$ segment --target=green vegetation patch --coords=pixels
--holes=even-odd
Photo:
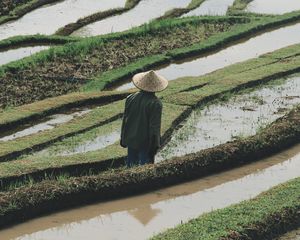
[[[42,154],[23,156],[22,158],[13,161],[0,163],[0,182],[5,178],[21,175],[29,175],[35,172],[41,172],[39,176],[45,177],[45,172],[49,175],[53,175],[53,172],[60,170],[71,165],[79,165],[78,169],[81,170],[85,168],[84,164],[89,163],[97,163],[111,159],[112,159],[112,164],[115,159],[124,158],[126,155],[126,150],[119,146],[119,141],[100,150],[67,156],[51,156]],[[177,106],[170,104],[164,104],[163,110],[162,123],[162,127],[161,131],[163,138],[167,138],[170,134],[171,129],[175,127],[181,119],[182,113],[186,111],[188,107],[182,106]],[[57,150],[62,149],[60,145],[68,141],[70,145],[73,140],[77,141],[81,141],[88,138],[96,132],[101,133],[103,135],[114,131],[118,131],[120,127],[118,121],[114,123],[109,123],[97,128],[94,128],[81,134],[66,139],[61,142],[58,142],[52,147]],[[45,139],[49,140],[50,138],[49,133],[44,132],[36,136],[32,136],[28,139],[32,139],[30,144],[32,149],[35,144],[39,144],[42,139],[42,135],[46,135]],[[60,134],[65,133],[73,127],[72,131],[76,130],[73,122],[69,124],[72,126],[65,126],[60,129],[54,129],[52,135],[56,137],[58,133]],[[76,122],[83,122],[82,124],[78,124],[77,128],[84,128],[86,124],[93,125],[94,120],[90,121],[92,117],[88,117],[88,119],[80,120],[76,120]],[[116,109],[122,113],[124,106],[124,101],[106,108],[107,109],[112,112],[111,108]],[[102,120],[104,116],[94,114],[98,122]],[[29,141],[22,140],[22,144],[19,148],[22,146],[29,147],[26,145]],[[84,170],[89,170],[91,166],[87,164],[86,169]],[[104,170],[100,163],[99,171]]]
[[[235,25],[249,21],[241,18],[228,18],[217,17],[208,19],[170,20],[152,24],[131,30],[126,33],[120,34],[114,34],[109,37],[100,37],[90,38],[74,43],[70,43],[60,47],[56,47],[40,53],[32,57],[3,66],[0,70],[1,81],[0,94],[0,104],[3,107],[10,105],[16,106],[53,96],[61,95],[69,92],[78,90],[81,86],[87,83],[94,77],[104,72],[124,66],[142,57],[165,53],[169,50],[198,43],[204,41],[213,35],[221,32],[228,31]]]
[[[242,163],[255,161],[267,155],[278,151],[298,141],[300,134],[300,108],[299,106],[285,116],[279,119],[256,135],[248,138],[231,142],[181,157],[173,158],[154,165],[141,166],[130,169],[122,169],[109,171],[97,175],[89,176],[65,178],[57,178],[57,180],[46,180],[39,183],[25,185],[18,188],[0,193],[0,226],[26,219],[31,218],[37,215],[60,209],[77,205],[95,200],[105,200],[116,197],[147,191],[203,176]],[[297,191],[297,199],[299,196],[299,191]],[[286,194],[284,200],[287,204]],[[296,203],[299,205],[299,198]],[[275,207],[275,204],[268,204]]]
[[[75,118],[69,122],[56,127],[54,129],[48,130],[32,135],[30,135],[13,140],[0,143],[0,159],[3,161],[8,160],[21,154],[24,154],[33,150],[37,150],[49,144],[59,140],[65,137],[80,133],[88,130],[121,117],[123,110],[123,101],[118,101],[111,104],[102,106],[98,108],[95,108],[90,112],[82,116]]]
[[[253,1],[254,0],[235,0],[232,6],[229,7],[227,11],[227,14],[233,15],[242,14],[244,13],[244,11],[249,3]]]
[[[166,240],[171,239],[173,240],[186,239],[217,240],[215,239],[230,240],[246,239],[251,240],[262,240],[271,239],[280,233],[283,233],[292,227],[299,226],[300,216],[300,177],[275,187],[261,194],[255,198],[223,209],[214,211],[203,215],[186,223],[169,230],[150,239],[157,240],[161,239]]]
[[[252,85],[264,81],[273,79],[296,72],[299,72],[300,60],[299,54],[300,52],[300,45],[298,44],[264,55],[256,59],[252,59],[242,63],[238,63],[201,77],[191,77],[176,79],[173,84],[170,84],[170,88],[161,94],[165,102],[182,105],[186,105],[195,106],[201,102],[205,102],[213,97],[217,97],[220,93],[231,92],[247,85]]]

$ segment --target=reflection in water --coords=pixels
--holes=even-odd
[[[258,131],[277,119],[282,116],[296,105],[300,103],[300,77],[292,77],[281,84],[273,86],[271,85],[258,89],[252,92],[234,96],[230,98],[228,102],[223,102],[209,105],[202,109],[194,111],[181,128],[174,133],[171,139],[156,157],[156,161],[161,161],[176,156],[182,156],[187,154],[205,149],[239,138],[247,137],[251,135],[255,135]]]
[[[19,19],[14,21],[9,22],[0,26],[0,40],[10,37],[18,35],[43,34],[52,34],[60,28],[70,23],[77,21],[78,19],[97,12],[106,10],[111,8],[120,7],[124,6],[125,0],[80,0],[63,0],[65,1],[60,1],[54,4],[50,4],[40,8],[28,13]]]
[[[113,32],[118,32],[127,30],[133,27],[139,26],[163,15],[164,13],[173,8],[184,7],[191,1],[189,0],[142,0],[137,6],[125,13],[102,20],[92,24],[86,26],[73,33],[72,35],[81,36],[92,36],[110,33]]]
[[[182,17],[193,16],[213,15],[225,15],[229,6],[230,6],[233,4],[234,0],[205,0],[199,7],[183,15]]]
[[[249,199],[274,186],[300,176],[300,145],[288,150],[267,159],[218,174],[206,177],[201,179],[142,195],[88,206],[73,210],[54,214],[24,223],[0,232],[1,240],[11,239],[26,240],[38,239],[49,240],[100,239],[146,239],[154,234],[215,209],[223,208],[232,204],[240,202],[244,200]]]
[[[259,35],[239,44],[232,46],[206,57],[201,57],[195,60],[181,63],[175,63],[161,69],[157,69],[158,74],[160,74],[170,80],[173,80],[181,77],[192,76],[200,76],[239,62],[245,61],[263,54],[277,50],[300,42],[300,23],[293,25]],[[125,90],[135,87],[131,82],[118,87],[117,90]]]
[[[15,61],[31,55],[35,53],[39,52],[43,50],[49,49],[49,46],[36,46],[32,47],[22,47],[17,49],[13,49],[5,51],[0,52],[0,65],[3,65],[13,61]]]
[[[254,1],[250,2],[246,9],[246,11],[258,13],[273,14],[282,14],[293,11],[300,10],[300,1],[298,0],[252,0]]]

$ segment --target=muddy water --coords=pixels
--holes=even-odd
[[[255,135],[258,131],[277,119],[282,116],[294,106],[300,103],[300,77],[292,77],[284,82],[283,84],[266,86],[249,93],[233,96],[228,101],[209,105],[202,110],[198,110],[194,111],[181,128],[174,133],[170,141],[157,155],[156,162],[176,156],[182,156],[186,154],[199,151],[205,149],[239,138]]]
[[[300,240],[300,228],[297,228],[299,229],[290,232],[284,235],[279,238],[275,239],[278,240]]]
[[[259,35],[246,41],[227,48],[214,54],[182,62],[173,63],[165,67],[154,69],[160,74],[166,77],[167,79],[172,80],[182,77],[189,76],[200,76],[239,62],[245,61],[263,54],[274,51],[287,46],[300,43],[300,23],[293,25]],[[134,85],[128,81],[116,88],[118,90],[126,90],[134,87]]]
[[[46,121],[45,122],[41,122],[35,125],[27,127],[14,133],[0,138],[0,141],[7,141],[30,135],[43,131],[52,129],[60,125],[68,122],[75,118],[82,116],[90,112],[92,110],[87,109],[68,114],[56,114],[48,117]]]
[[[183,15],[182,17],[193,16],[213,15],[226,15],[226,14],[228,7],[232,5],[234,1],[235,0],[206,0],[197,8]]]
[[[72,35],[81,36],[92,36],[110,33],[113,32],[118,32],[127,30],[133,27],[139,26],[163,15],[164,13],[173,8],[183,7],[187,6],[190,0],[142,0],[138,5],[131,10],[123,14],[111,17],[86,26],[73,33]]]
[[[154,234],[210,211],[216,209],[222,208],[254,197],[260,193],[274,186],[300,176],[300,144],[288,150],[269,158],[238,168],[218,174],[203,178],[199,180],[178,185],[139,196],[92,205],[72,210],[54,214],[24,223],[0,232],[1,240],[13,239],[24,240],[41,239],[45,240],[106,239],[146,239]]]
[[[28,13],[18,20],[9,22],[0,26],[0,40],[10,37],[18,35],[41,34],[52,34],[60,28],[64,26],[69,23],[75,22],[79,19],[94,13],[117,7],[123,7],[125,4],[125,0],[100,0],[65,0],[54,4],[47,5],[43,7]]]
[[[254,1],[250,2],[246,9],[246,11],[258,13],[275,14],[281,14],[293,11],[300,10],[300,1],[298,0],[252,0]]]
[[[33,54],[50,48],[49,46],[33,46],[28,47],[22,47],[17,49],[13,49],[5,51],[0,52],[0,66],[8,63],[14,61],[18,60],[31,55]]]

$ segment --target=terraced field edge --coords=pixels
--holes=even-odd
[[[130,169],[117,169],[97,175],[89,176],[75,177],[53,180],[47,180],[37,183],[22,186],[12,190],[5,191],[0,193],[0,226],[15,223],[54,211],[96,201],[112,199],[144,192],[205,176],[217,172],[250,162],[255,161],[288,147],[298,142],[300,134],[300,105],[288,114],[273,123],[257,135],[241,140],[226,143],[218,146],[181,157],[177,157],[157,164],[142,166]]]
[[[152,238],[152,240],[169,240],[190,239],[213,240],[271,240],[287,231],[294,229],[300,226],[300,177],[275,187],[261,194],[255,198],[223,209],[214,211],[203,215],[186,223],[169,230]]]

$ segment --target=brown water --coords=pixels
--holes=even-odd
[[[285,234],[285,235],[282,236],[276,239],[277,240],[300,240],[300,228],[298,228],[298,229]]]
[[[182,156],[194,152],[213,147],[220,144],[239,138],[247,137],[255,134],[266,126],[282,116],[296,105],[300,104],[300,76],[290,78],[283,83],[276,85],[271,85],[260,88],[251,92],[233,96],[226,102],[222,102],[206,106],[203,110],[201,109],[193,111],[190,117],[183,123],[183,127],[173,133],[171,140],[167,144],[156,156],[156,162],[176,156]]]
[[[43,34],[51,34],[55,33],[58,29],[70,23],[75,22],[79,19],[97,12],[107,10],[111,8],[122,7],[125,5],[125,0],[68,0],[64,0],[54,4],[50,4],[32,11],[25,15],[21,18],[17,20],[9,22],[5,24],[0,25],[0,40],[10,37],[18,35]]]
[[[5,230],[0,231],[1,240],[13,239],[24,240],[31,240],[35,239],[44,240],[49,240],[104,239],[146,239],[154,234],[175,226],[190,219],[215,209],[219,209],[254,197],[260,193],[274,186],[300,176],[300,145],[299,145],[266,159],[238,168],[190,182],[163,189],[142,195],[108,202],[96,204],[50,215],[32,220]]]
[[[282,14],[293,11],[300,10],[300,1],[298,0],[253,0],[252,2],[247,5],[246,11],[258,13],[273,14]]]
[[[3,136],[4,137],[0,137],[0,142],[3,141],[7,141],[30,135],[43,131],[49,130],[54,128],[58,126],[59,125],[66,123],[74,119],[75,118],[82,116],[90,112],[92,110],[88,109],[84,109],[86,110],[77,111],[70,114],[55,114],[48,117],[46,121],[33,125],[17,131],[14,131],[12,134]]]
[[[31,46],[29,47],[22,47],[17,49],[13,49],[5,51],[1,51],[0,54],[0,66],[8,63],[14,61],[18,60],[31,55],[33,54],[50,48],[49,46]]]
[[[133,27],[137,27],[163,15],[166,12],[174,8],[184,7],[189,4],[190,0],[141,0],[141,2],[131,10],[120,15],[114,16],[88,25],[74,32],[72,35],[79,36],[92,36],[110,33],[113,32],[119,32],[123,31],[128,30]]]
[[[226,15],[227,9],[233,4],[234,0],[205,0],[199,7],[183,15],[182,17],[194,16],[213,15]]]
[[[285,27],[253,37],[246,41],[229,47],[214,54],[203,57],[204,56],[199,57],[196,59],[189,60],[182,62],[174,63],[164,67],[154,69],[160,74],[169,80],[173,80],[181,77],[192,76],[200,76],[239,62],[245,61],[259,56],[266,53],[270,52],[295,44],[300,43],[300,22],[294,25]],[[128,79],[124,84],[118,86],[116,90],[126,90],[135,87]]]

